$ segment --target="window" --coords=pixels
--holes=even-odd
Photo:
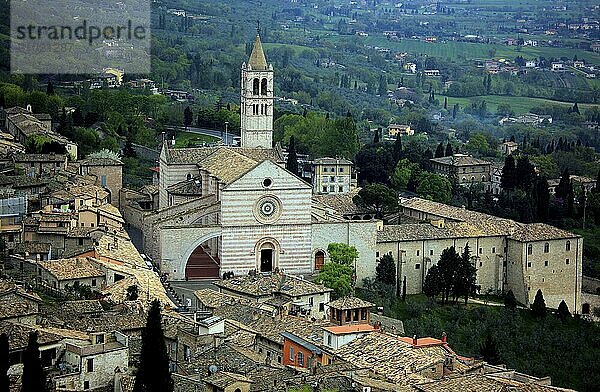
[[[331,346],[332,344],[332,338],[331,334],[328,334],[327,337],[328,346]]]
[[[528,255],[532,255],[532,246],[530,243],[527,248],[527,253]]]
[[[278,363],[280,363],[281,365],[282,361],[282,357],[280,356],[278,356]]]
[[[309,304],[312,308],[313,304],[313,297],[309,297]]]
[[[566,241],[565,251],[566,249],[566,251],[570,251],[571,249],[571,243],[570,241]]]
[[[544,266],[546,266],[546,268],[549,264],[549,261],[547,260],[545,261],[544,262]]]
[[[96,344],[103,344],[105,342],[104,335],[105,334],[100,334],[95,336]]]
[[[325,174],[328,170],[328,168],[327,167],[323,167],[323,171]]]
[[[343,186],[339,186],[338,188],[339,192],[343,192],[344,189]]]
[[[327,191],[327,186],[323,186],[322,188],[322,192],[326,193]]]
[[[106,175],[102,175],[101,178],[101,185],[102,187],[106,187],[107,185],[107,179]]]
[[[319,303],[319,310],[320,312],[324,312],[324,303]]]
[[[304,354],[302,352],[298,352],[298,365],[302,367],[304,366]]]
[[[81,246],[83,245],[84,239],[82,238],[78,238],[78,245]]]
[[[527,264],[528,268],[531,268],[532,265],[531,262],[528,262]]]
[[[294,348],[292,347],[290,347],[289,355],[289,359],[293,361],[295,358],[294,352]]]
[[[260,82],[258,78],[255,78],[253,81],[253,95],[259,95],[259,86]]]
[[[479,254],[482,254],[483,252],[483,250],[480,246],[479,250]]]
[[[94,367],[93,358],[89,359],[88,358],[86,364],[87,372],[92,372],[94,371]]]
[[[549,243],[545,243],[544,246],[544,253],[549,253]]]
[[[331,185],[333,186],[330,186],[330,192],[335,192],[335,186]]]
[[[336,177],[334,176],[330,176],[330,182],[335,182],[336,181]]]
[[[496,247],[492,247],[492,253],[495,254],[496,252]]]
[[[94,287],[98,284],[97,283],[96,279],[92,279],[91,284],[92,287]]]
[[[420,256],[420,250],[416,250],[416,256]]]
[[[263,78],[261,82],[261,95],[267,95],[267,89],[268,83],[266,78]]]
[[[480,261],[479,263],[479,267],[482,267],[482,262]]]
[[[90,382],[88,381],[84,381],[84,390],[89,390],[90,388]]]
[[[328,177],[324,177],[323,180],[324,183],[328,183],[329,182],[329,178]]]
[[[263,181],[263,187],[267,188],[271,186],[272,184],[272,180],[269,178],[265,178]]]
[[[192,174],[190,173],[188,173],[186,177],[188,179],[186,180],[191,180],[192,178]]]
[[[416,263],[415,266],[415,270],[419,270],[420,268],[420,263]]]
[[[565,261],[566,265],[569,265],[570,264],[570,260],[567,258]]]
[[[339,170],[339,172],[344,172],[344,168],[342,167],[340,167]]]
[[[434,251],[432,248],[429,253],[431,257],[432,256],[434,255]]]
[[[9,234],[8,237],[8,242],[14,242],[14,236],[13,234]]]

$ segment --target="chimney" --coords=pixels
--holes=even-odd
[[[442,335],[441,339],[442,343],[447,343],[447,336],[445,332],[443,332]]]
[[[417,335],[413,335],[413,346],[417,346]]]

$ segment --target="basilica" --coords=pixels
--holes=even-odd
[[[328,260],[327,249],[329,243],[340,242],[356,246],[361,258],[374,260],[378,220],[349,221],[313,198],[313,186],[285,169],[283,153],[279,146],[273,146],[273,96],[274,73],[273,66],[267,63],[259,35],[257,34],[249,61],[241,66],[241,147],[224,146],[195,148],[174,148],[165,142],[160,155],[159,210],[144,219],[144,251],[159,263],[161,271],[172,280],[217,278],[226,273],[246,274],[252,271],[262,272],[281,271],[292,274],[311,274]]]

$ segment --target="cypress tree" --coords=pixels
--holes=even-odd
[[[23,363],[23,371],[21,392],[41,392],[46,391],[45,378],[41,363],[37,332],[29,332],[28,345],[24,354]]]
[[[298,161],[296,149],[296,144],[295,137],[292,135],[290,138],[289,146],[288,151],[288,157],[286,163],[286,169],[296,175],[298,175]]]
[[[496,365],[500,363],[500,360],[496,343],[489,333],[484,343],[480,349],[480,353],[482,356],[484,361],[492,365]]]
[[[550,198],[549,187],[548,183],[546,179],[542,177],[536,181],[535,194],[536,207],[537,217],[539,221],[544,222],[548,220],[549,216]]]
[[[545,316],[546,314],[546,306],[544,298],[541,289],[538,289],[533,304],[532,303],[531,308],[532,314],[536,317],[541,318]]]
[[[453,156],[454,153],[453,150],[452,146],[449,141],[446,146],[445,152],[445,156]]]
[[[149,310],[145,329],[142,333],[142,344],[139,364],[134,387],[134,392],[173,392],[173,383],[169,369],[169,360],[165,343],[161,320],[160,304],[158,300],[154,300]]]
[[[562,174],[561,178],[558,185],[556,189],[556,197],[563,199],[567,199],[567,198],[569,194],[572,190],[572,184],[570,178],[570,174],[568,169],[565,169]]]
[[[440,142],[437,147],[435,153],[435,158],[439,158],[444,157],[445,152],[444,151],[444,147],[442,142]]]
[[[512,155],[508,155],[505,159],[505,163],[503,169],[502,168],[501,186],[503,190],[511,190],[515,188],[516,184],[516,169],[514,157]]]
[[[402,157],[402,151],[403,147],[402,144],[401,135],[399,132],[394,143],[393,148],[393,158],[395,163],[397,163]]]
[[[55,95],[53,83],[52,82],[48,82],[46,92],[47,95],[51,96]]]
[[[563,299],[559,305],[557,314],[559,318],[560,318],[562,322],[565,322],[571,318],[571,314],[569,310],[567,305]]]
[[[506,294],[504,298],[504,306],[507,308],[511,309],[515,309],[516,308],[518,303],[514,294],[512,290],[509,290]]]
[[[0,392],[9,392],[9,379],[7,373],[10,366],[9,361],[9,344],[8,337],[4,332],[0,336]]]
[[[443,107],[446,111],[448,108],[448,101],[447,97],[444,97],[444,105]]]
[[[380,141],[380,129],[378,128],[374,130],[374,135],[373,142],[374,144],[378,144]]]

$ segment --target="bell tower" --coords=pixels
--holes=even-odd
[[[241,107],[240,111],[241,121],[241,147],[250,148],[272,148],[273,118],[273,104],[274,100],[273,83],[273,66],[267,63],[260,38],[259,29],[258,29],[251,54],[247,64],[242,64],[241,89]]]

